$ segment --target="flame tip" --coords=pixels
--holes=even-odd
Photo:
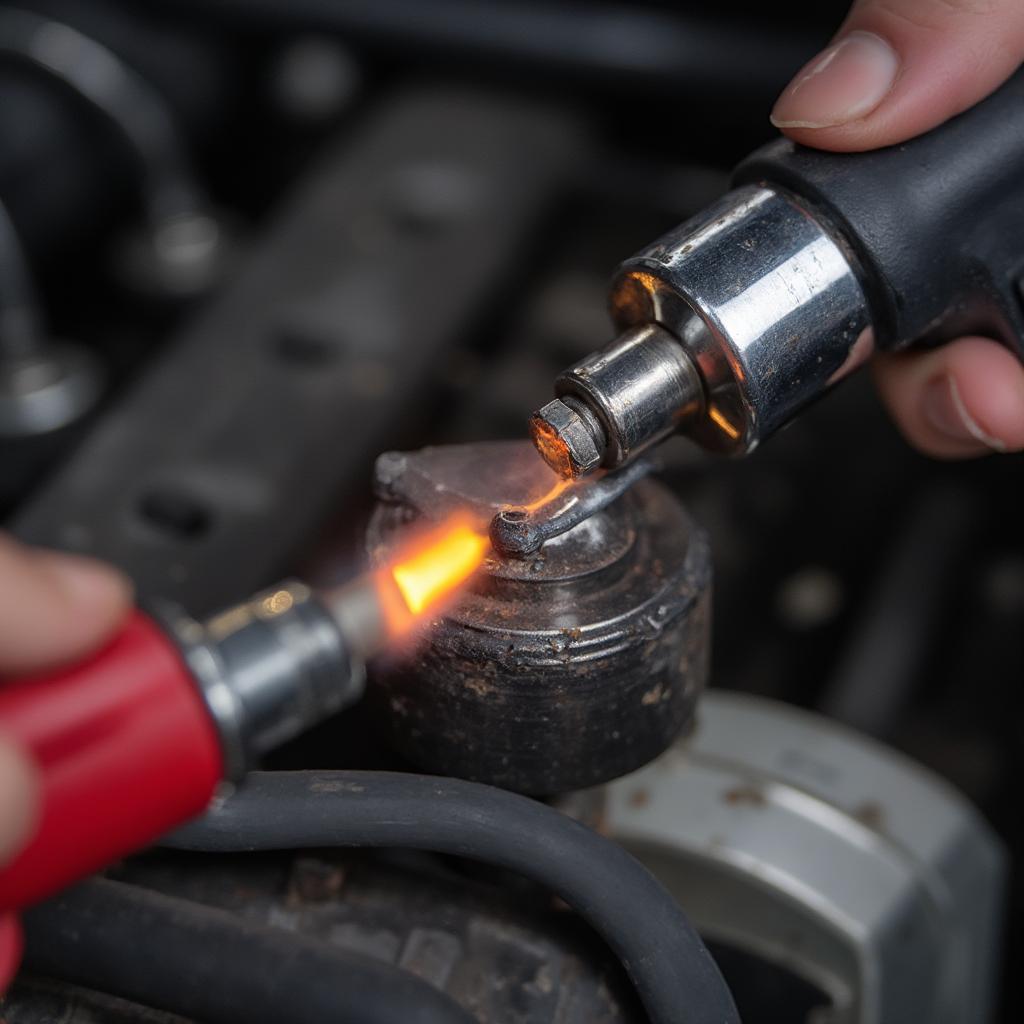
[[[391,609],[392,631],[396,635],[407,631],[410,626],[430,612],[435,611],[467,581],[483,562],[490,545],[489,539],[476,528],[468,514],[454,517],[438,530],[433,532],[410,554],[395,562],[388,573],[401,599],[393,603],[404,607]]]

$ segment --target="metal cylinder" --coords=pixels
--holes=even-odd
[[[610,344],[564,372],[555,381],[556,396],[567,403],[575,399],[596,416],[604,442],[600,463],[607,468],[615,468],[671,434],[682,423],[701,414],[704,404],[702,383],[693,363],[676,338],[656,324],[650,323],[627,329]]]
[[[644,479],[611,505],[549,542],[528,559],[491,557],[455,606],[425,625],[405,649],[376,664],[367,694],[395,748],[418,767],[541,796],[586,787],[626,774],[658,755],[689,725],[708,670],[710,559],[706,537],[691,521],[681,504],[661,484]],[[453,514],[469,511],[485,523],[503,506],[535,503],[553,486],[555,479],[526,442],[497,442],[383,455],[377,469],[378,504],[367,532],[371,557],[381,565],[404,543],[410,521],[440,523]]]
[[[364,674],[361,661],[354,656],[333,615],[306,585],[291,580],[217,614],[201,625],[174,608],[159,608],[157,613],[177,641],[186,662],[196,678],[221,737],[228,776],[238,778],[254,766],[262,755],[355,701],[362,692]]]
[[[706,415],[688,422],[687,433],[711,449],[732,452],[748,451],[870,356],[874,346],[867,305],[854,258],[842,240],[833,236],[806,205],[785,192],[761,186],[745,186],[731,192],[701,214],[673,230],[621,265],[611,293],[611,315],[621,329],[656,321],[676,337],[693,360],[705,385]]]

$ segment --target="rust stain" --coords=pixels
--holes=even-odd
[[[641,788],[631,792],[628,798],[628,805],[634,808],[642,808],[647,806],[650,801],[650,795],[647,790]]]
[[[656,705],[671,698],[671,691],[666,690],[660,683],[644,693],[641,698],[641,705],[646,706]]]
[[[492,694],[494,690],[494,686],[485,679],[470,677],[463,680],[465,687],[478,696],[482,697],[486,697]]]
[[[884,829],[886,816],[883,806],[876,801],[868,800],[857,806],[853,812],[853,817],[872,830],[880,832]]]
[[[763,791],[756,786],[748,784],[734,787],[724,792],[723,797],[724,802],[732,806],[764,807],[767,802]]]

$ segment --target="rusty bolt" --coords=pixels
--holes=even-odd
[[[597,467],[601,463],[602,453],[592,427],[583,416],[563,400],[557,399],[546,405],[531,417],[530,430],[535,445],[546,462],[563,478],[573,478],[584,475]]]

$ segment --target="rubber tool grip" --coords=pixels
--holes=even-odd
[[[995,337],[1024,354],[1024,72],[1022,68],[989,98],[924,135],[898,145],[866,153],[836,154],[812,150],[782,138],[751,154],[735,171],[736,184],[761,182],[779,186],[794,195],[850,249],[860,267],[878,348],[897,349],[917,340],[944,341],[968,332]]]
[[[86,661],[62,671],[0,685],[0,730],[35,758],[42,781],[41,808],[33,836],[14,861],[0,869],[0,913],[36,903],[74,881],[147,844],[184,821],[203,812],[224,772],[218,735],[198,689],[171,640],[145,615],[135,611],[121,633],[105,648]]]

